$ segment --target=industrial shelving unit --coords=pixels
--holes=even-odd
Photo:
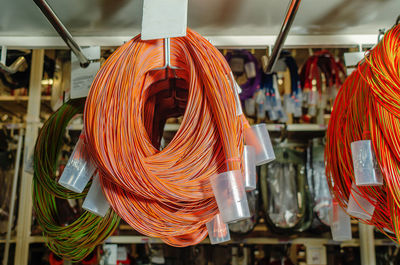
[[[371,47],[376,43],[378,28],[388,28],[396,17],[398,8],[395,0],[370,2],[371,8],[361,0],[356,0],[347,2],[338,0],[330,1],[304,0],[304,6],[300,9],[293,30],[284,43],[286,48],[315,48],[328,47],[355,48],[362,52],[364,47]],[[23,165],[27,162],[34,146],[41,123],[40,118],[41,101],[50,101],[50,97],[41,95],[41,84],[43,73],[44,49],[66,49],[64,42],[56,35],[31,0],[28,5],[22,0],[8,1],[0,13],[0,17],[4,18],[5,26],[0,29],[0,45],[12,49],[33,49],[32,55],[31,70],[28,96],[0,96],[0,104],[13,104],[20,101],[26,104],[26,123],[17,126],[25,128],[23,155]],[[236,5],[237,19],[230,18],[233,22],[229,24],[215,20],[208,24],[207,20],[218,17],[217,10],[224,11],[217,3],[222,1],[207,0],[207,1],[191,1],[189,7],[189,25],[204,35],[213,44],[219,48],[250,48],[272,50],[285,7],[281,0],[274,0],[267,3],[261,0],[240,5],[237,1],[223,4]],[[83,46],[100,46],[105,48],[116,47],[124,43],[139,32],[141,6],[139,1],[125,2],[125,8],[134,12],[125,12],[120,6],[111,17],[106,9],[94,0],[83,3],[79,0],[67,1],[54,1],[49,1],[74,34],[76,42]],[[21,171],[20,190],[16,234],[8,243],[16,244],[14,265],[28,265],[29,244],[46,242],[42,236],[31,236],[32,206],[32,173]],[[373,228],[360,223],[360,239],[339,243],[327,238],[311,238],[305,237],[289,238],[253,237],[231,242],[235,244],[287,244],[324,245],[360,246],[362,255],[366,257],[374,255],[374,245],[394,245],[389,239],[373,239]],[[278,132],[284,128],[289,132],[324,132],[327,126],[315,124],[268,124],[268,130]],[[162,243],[158,240],[141,236],[119,235],[110,237],[106,242],[121,244]],[[343,22],[343,17],[339,16],[340,21],[335,20],[334,12],[339,12],[339,8],[355,9],[350,12],[343,12],[352,19]],[[110,21],[106,25],[90,23],[97,19],[90,13],[99,14]],[[165,131],[177,131],[180,124],[167,124]],[[80,131],[81,125],[72,125],[67,129]],[[112,27],[119,23],[125,25],[115,32]],[[17,23],[11,23],[12,16],[21,18]],[[207,14],[203,19],[196,12]],[[360,18],[366,14],[373,14],[373,16]],[[1,238],[0,243],[5,243],[5,239]],[[210,6],[208,10],[203,6]],[[81,29],[81,25],[88,25]],[[330,27],[326,25],[333,25],[337,27]],[[371,265],[376,263],[370,260]],[[355,25],[351,26],[352,21]]]
[[[20,197],[18,210],[17,235],[11,239],[10,243],[16,244],[16,249],[14,265],[28,264],[29,245],[35,243],[45,243],[45,239],[41,236],[31,236],[32,205],[31,193],[32,185],[32,176],[29,172],[23,171],[22,176],[20,190]],[[28,99],[24,97],[28,104],[25,128],[24,160],[23,165],[29,159],[28,155],[32,152],[34,146],[38,131],[41,126],[41,122],[39,118],[41,102],[43,100],[40,93],[44,50],[36,48],[33,52],[32,68]],[[364,240],[355,239],[347,242],[335,242],[328,238],[308,237],[293,238],[291,239],[275,237],[260,237],[262,238],[253,237],[230,243],[237,244],[263,244],[267,245],[284,244],[302,244],[306,246],[321,246],[330,245],[353,246],[362,246]],[[268,124],[268,130],[272,132],[280,132],[284,127],[289,132],[323,133],[326,129],[326,125],[312,124]],[[119,235],[117,236],[111,236],[105,243],[128,244],[161,243],[161,240],[149,238],[142,236]],[[384,240],[373,240],[372,226],[370,229],[369,236],[376,245],[393,245],[392,241]],[[175,131],[179,129],[180,124],[167,124],[165,130],[168,131]],[[67,128],[73,130],[81,130],[83,125],[72,125]],[[1,244],[6,240],[0,240]],[[365,43],[365,45],[370,45],[370,43]],[[60,46],[55,48],[65,48]],[[49,100],[46,96],[45,100]],[[202,243],[207,243],[207,240]]]

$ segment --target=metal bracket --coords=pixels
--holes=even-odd
[[[7,48],[6,46],[2,46],[1,56],[0,61],[0,70],[1,70],[7,73],[12,74],[16,73],[21,67],[22,66],[27,63],[25,57],[23,56],[18,57],[10,66],[6,66],[6,60]]]

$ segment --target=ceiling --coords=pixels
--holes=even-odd
[[[376,34],[379,28],[388,28],[392,26],[400,12],[400,0],[303,0],[290,33],[291,35],[346,34]],[[188,26],[204,35],[211,36],[236,36],[251,35],[255,36],[274,35],[278,33],[289,0],[189,0],[188,21]],[[47,0],[57,14],[74,36],[133,36],[140,32],[142,0]],[[0,0],[0,36],[56,36],[56,33],[32,0]]]

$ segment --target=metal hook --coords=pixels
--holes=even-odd
[[[177,67],[175,67],[171,65],[170,58],[171,60],[170,51],[170,38],[165,38],[164,41],[164,61],[165,63],[163,67],[152,69],[155,70],[161,70],[169,68],[170,69],[180,69]]]
[[[7,50],[6,46],[2,46],[2,49],[0,63],[0,70],[1,70],[10,74],[13,74],[17,72],[23,65],[27,63],[25,57],[23,56],[18,57],[10,66],[6,66],[6,54]]]
[[[43,13],[66,44],[72,51],[76,56],[79,59],[81,67],[87,67],[91,62],[83,53],[80,47],[75,41],[70,33],[57,16],[48,3],[44,0],[33,0]]]
[[[379,43],[383,37],[383,36],[385,33],[385,29],[383,28],[381,29],[379,29],[378,37],[377,42]]]
[[[291,0],[287,10],[286,15],[281,28],[274,45],[273,48],[272,53],[270,56],[270,60],[267,67],[266,71],[267,73],[271,73],[274,66],[277,60],[278,59],[284,43],[292,25],[298,9],[300,4],[301,0]]]
[[[170,44],[170,38],[165,38],[164,41],[164,66],[157,68],[151,70],[153,71],[158,70],[162,70],[166,69],[166,78],[168,78],[168,69],[173,69],[171,70],[179,69],[181,68],[173,66],[171,64],[171,60],[170,49],[171,51]],[[174,73],[175,75],[175,70]]]

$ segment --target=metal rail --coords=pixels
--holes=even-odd
[[[276,40],[267,66],[266,71],[268,73],[272,72],[272,70],[277,60],[278,59],[284,43],[292,25],[294,20],[301,1],[302,0],[291,0],[287,10],[286,15],[279,33]]]
[[[70,33],[47,2],[44,0],[33,0],[43,13],[66,44],[78,58],[82,67],[86,67],[90,64],[90,60],[84,55],[79,45],[75,41]]]

